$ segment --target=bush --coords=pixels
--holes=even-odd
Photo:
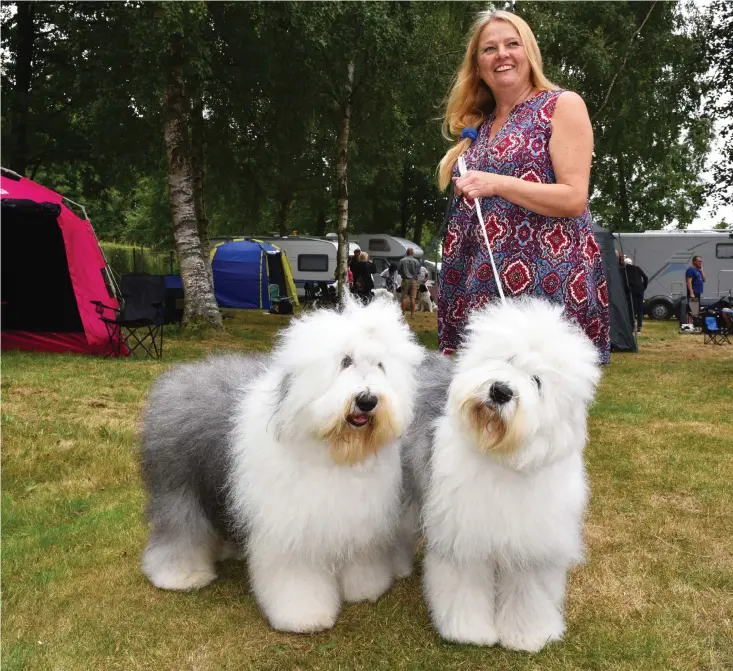
[[[112,242],[99,242],[110,266],[117,275],[132,273],[173,274],[179,274],[180,268],[176,255],[173,251],[153,251],[148,248]]]

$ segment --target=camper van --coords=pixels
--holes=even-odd
[[[645,311],[652,319],[667,319],[678,311],[680,302],[686,295],[685,271],[690,266],[693,256],[700,255],[703,259],[706,280],[702,300],[703,304],[710,304],[722,297],[733,295],[733,234],[726,232],[689,230],[691,231],[650,231],[642,233],[616,233],[616,248],[620,250],[645,272],[649,279],[649,284],[645,293]]]
[[[423,256],[423,250],[417,244],[406,239],[385,234],[357,234],[350,239],[356,243],[362,251],[367,252],[371,261],[375,264],[377,272],[374,278],[376,288],[382,287],[386,284],[380,274],[389,267],[390,263],[398,263],[406,254],[409,247],[413,248],[415,257],[419,259]]]
[[[238,237],[265,241],[279,248],[286,254],[292,270],[293,278],[299,298],[306,294],[304,287],[306,282],[334,282],[337,264],[337,247],[330,241],[314,237],[300,236],[229,236],[211,239],[211,244],[234,239]]]

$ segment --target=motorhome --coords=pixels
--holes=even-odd
[[[652,319],[666,319],[678,312],[680,302],[686,295],[685,271],[690,266],[693,257],[698,255],[703,258],[704,270],[707,280],[704,287],[703,304],[713,303],[721,297],[733,295],[733,233],[722,231],[649,231],[642,233],[625,233],[615,234],[616,248],[620,250],[645,272],[649,279],[649,284],[645,293],[645,310]]]
[[[369,258],[375,264],[377,271],[375,278],[375,287],[381,287],[385,285],[385,280],[379,275],[393,263],[398,263],[407,253],[407,248],[414,248],[414,257],[421,259],[424,253],[422,248],[415,243],[403,238],[384,234],[359,234],[351,237],[352,241],[356,242],[361,250],[369,254]]]

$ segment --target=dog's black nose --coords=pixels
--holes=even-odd
[[[356,407],[363,412],[370,412],[377,406],[378,400],[376,396],[368,392],[359,394],[355,400]]]
[[[508,402],[512,399],[513,395],[511,388],[505,384],[500,382],[493,383],[489,391],[489,395],[493,403],[498,405],[502,405]]]

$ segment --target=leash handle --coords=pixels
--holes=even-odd
[[[502,303],[506,305],[506,301],[501,282],[495,263],[491,246],[489,242],[485,224],[483,218],[479,198],[475,198],[474,201],[478,218],[481,228],[486,246],[488,250],[491,264],[495,280]],[[462,177],[467,171],[467,168],[464,156],[458,157],[458,165],[459,173]]]

